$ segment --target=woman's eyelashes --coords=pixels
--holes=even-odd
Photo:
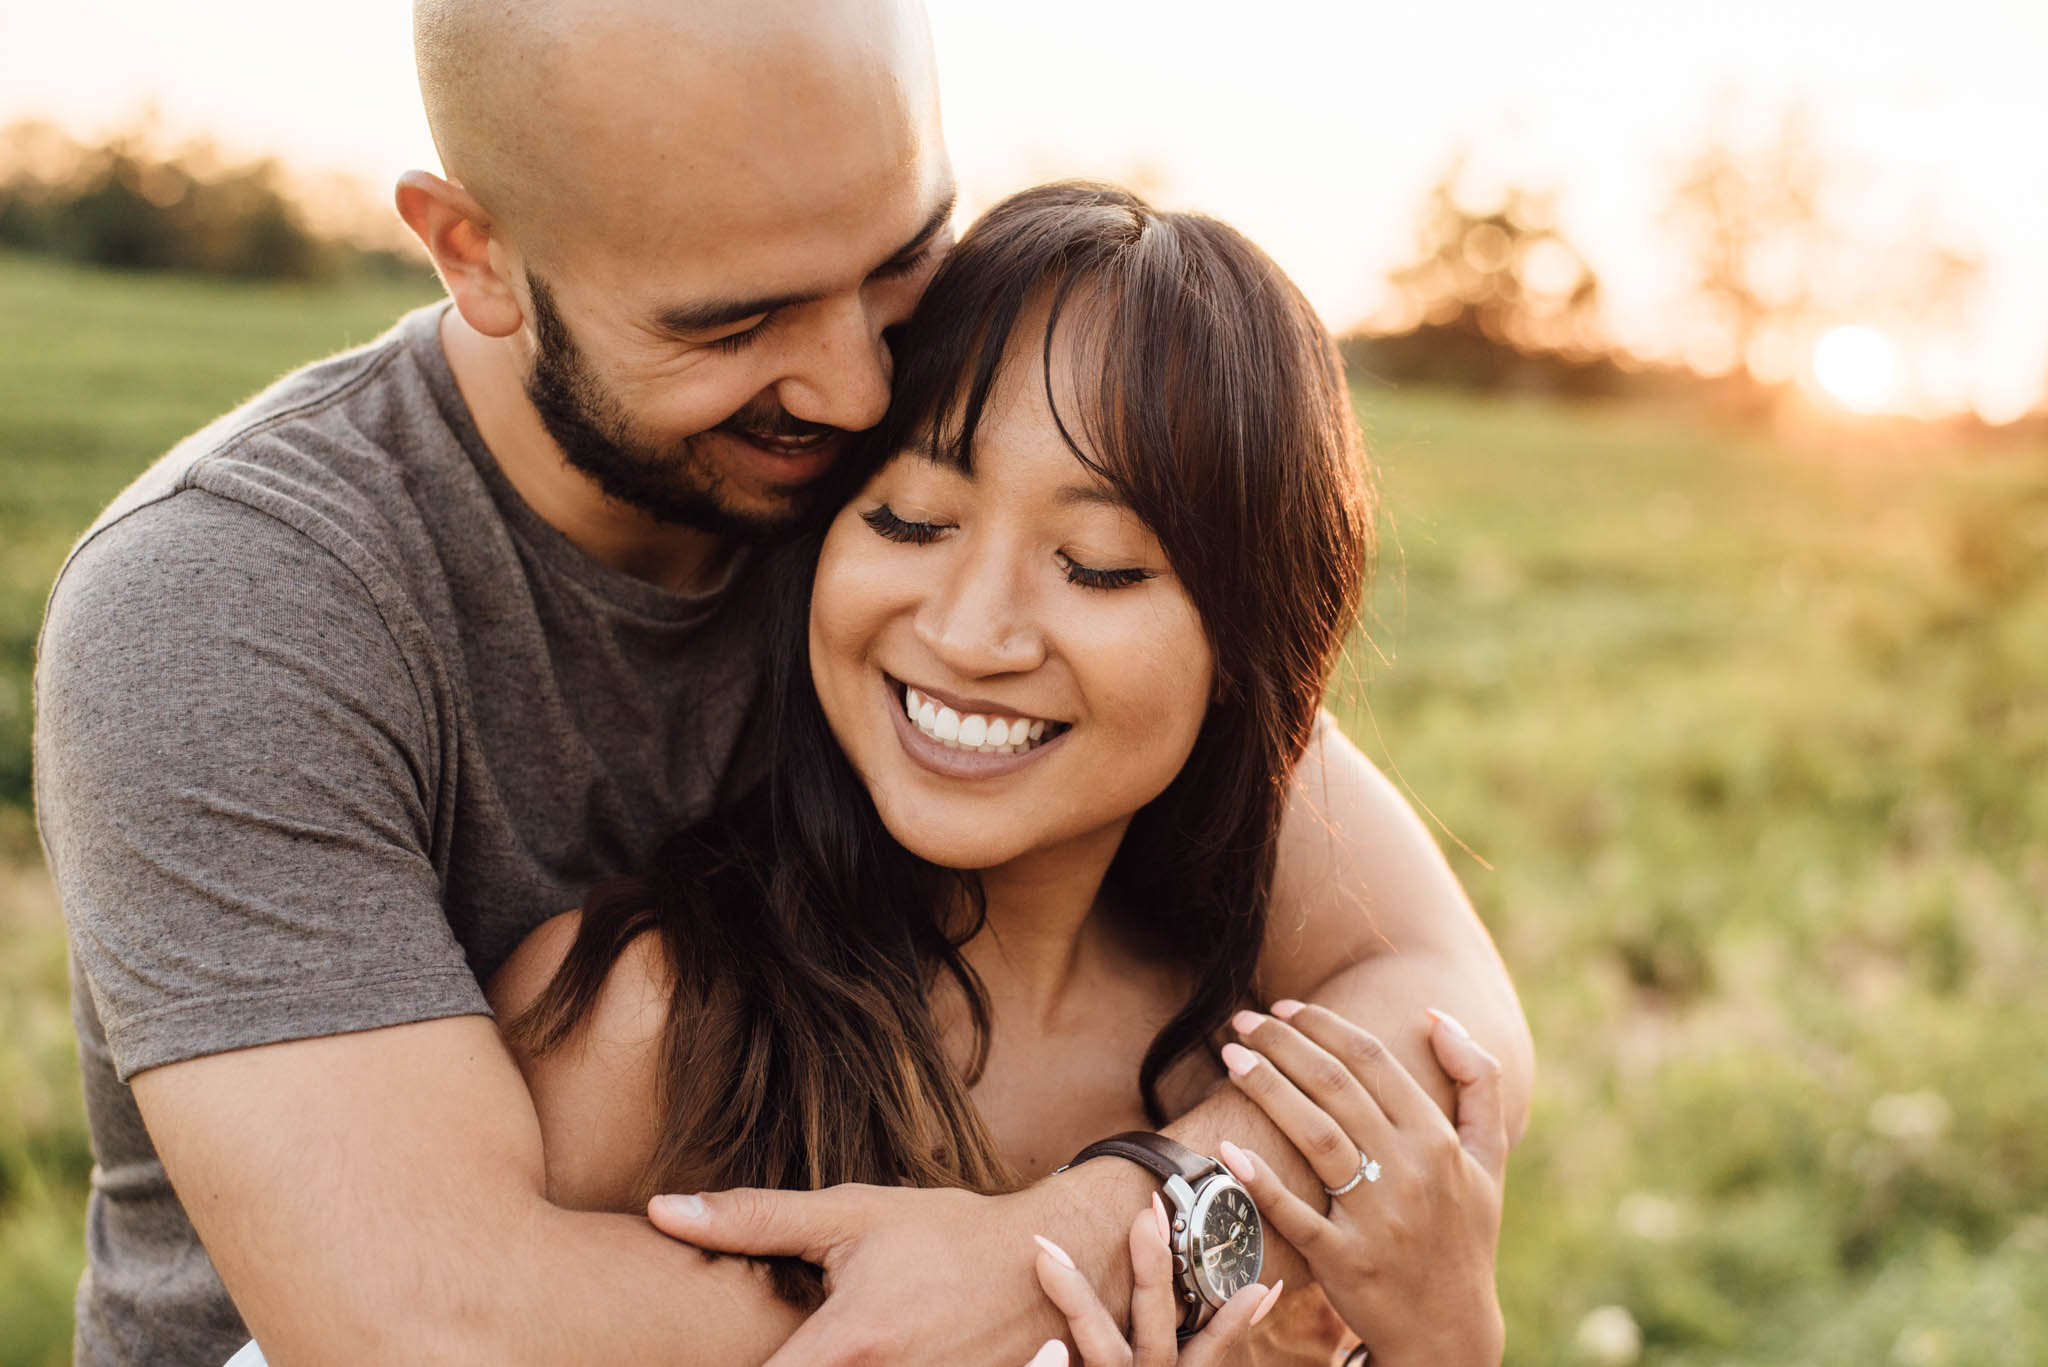
[[[888,540],[905,544],[922,545],[935,540],[946,527],[940,523],[907,520],[898,516],[888,504],[884,503],[861,514],[862,520],[879,535]]]
[[[1094,589],[1111,589],[1128,587],[1154,577],[1154,571],[1137,567],[1104,569],[1092,568],[1081,564],[1063,552],[1057,557],[1065,573],[1068,582]]]
[[[886,502],[860,514],[863,521],[883,539],[903,544],[924,545],[936,540],[951,524],[903,519]],[[1062,550],[1054,556],[1067,582],[1091,589],[1115,589],[1129,587],[1155,577],[1156,571],[1138,567],[1096,568],[1083,564]]]

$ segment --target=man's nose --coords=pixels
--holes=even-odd
[[[776,385],[776,394],[784,409],[799,419],[851,431],[865,430],[879,423],[888,406],[894,362],[881,330],[889,320],[874,315],[859,296],[828,303],[813,320],[815,333],[791,372]]]
[[[941,572],[913,623],[920,642],[942,663],[962,679],[1028,672],[1045,662],[1046,638],[1037,623],[1028,569],[1016,557],[995,544],[976,547],[971,543]]]

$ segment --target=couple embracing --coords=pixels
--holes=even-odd
[[[409,175],[398,198],[452,296],[368,347],[297,373],[171,452],[94,524],[54,589],[38,668],[38,811],[73,938],[76,1011],[96,1160],[76,1342],[80,1363],[220,1363],[252,1335],[271,1362],[796,1363],[1497,1363],[1502,1332],[1491,1278],[1505,1157],[1530,1081],[1526,1034],[1500,962],[1416,820],[1319,710],[1371,560],[1371,509],[1347,394],[1329,337],[1284,275],[1230,228],[1096,185],[1049,185],[998,204],[957,243],[923,16],[896,0],[420,0],[415,16],[422,89],[447,176]]]

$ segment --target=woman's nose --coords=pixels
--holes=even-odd
[[[1028,672],[1045,659],[1045,637],[1038,624],[1027,572],[1014,559],[992,549],[986,552],[971,550],[951,563],[915,618],[914,627],[920,640],[940,661],[964,678]]]

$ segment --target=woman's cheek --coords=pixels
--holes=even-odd
[[[1085,640],[1073,639],[1065,652],[1070,660],[1088,660],[1083,686],[1097,721],[1123,735],[1133,757],[1141,755],[1167,771],[1167,779],[1184,763],[1200,729],[1213,688],[1213,655],[1197,614],[1179,586],[1160,585],[1148,602],[1133,596],[1126,611],[1095,613]]]

